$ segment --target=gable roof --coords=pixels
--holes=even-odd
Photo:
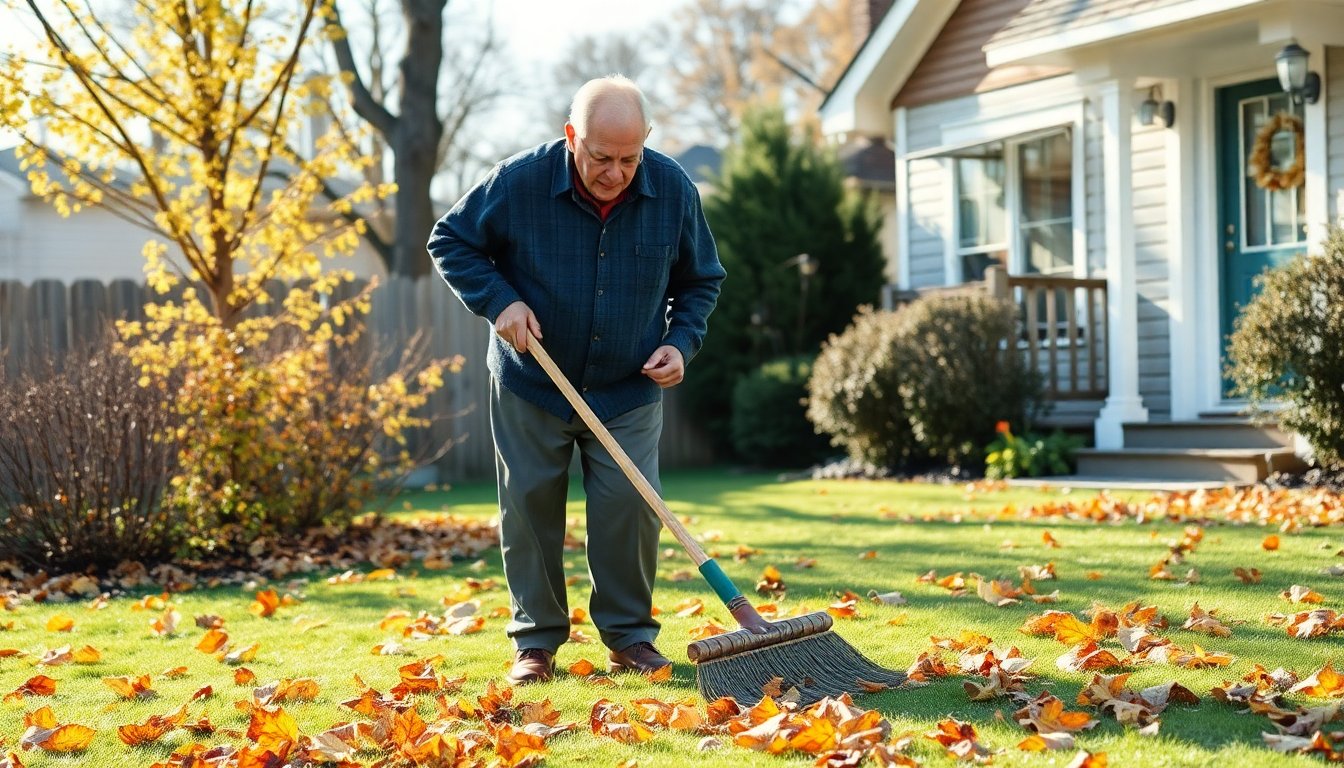
[[[887,136],[891,132],[889,103],[892,96],[909,75],[958,3],[951,0],[896,0],[867,38],[820,107],[823,133],[830,135],[854,131]]]

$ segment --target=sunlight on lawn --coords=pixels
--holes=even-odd
[[[828,609],[837,617],[834,631],[870,659],[917,678],[902,688],[855,697],[855,712],[875,710],[885,750],[930,765],[954,765],[949,750],[990,754],[999,765],[1067,765],[1080,750],[1107,754],[1110,765],[1310,765],[1321,758],[1278,754],[1261,734],[1290,748],[1328,726],[1344,682],[1323,669],[1337,654],[1334,610],[1344,595],[1334,574],[1344,540],[1333,525],[1338,499],[1242,497],[1235,509],[1196,494],[1150,502],[1148,493],[1099,498],[1095,492],[833,480],[777,482],[771,476],[702,471],[667,474],[663,482],[669,504],[745,593],[765,580],[772,593],[751,595],[783,616]],[[551,765],[803,765],[836,748],[846,725],[824,739],[792,722],[744,712],[741,733],[710,725],[684,648],[695,633],[734,625],[671,537],[666,535],[655,598],[664,627],[659,646],[675,661],[670,681],[604,674],[605,653],[590,622],[575,611],[575,640],[560,649],[556,681],[527,688],[501,690],[511,652],[503,629],[509,611],[497,548],[472,561],[375,563],[345,574],[321,572],[235,587],[39,604],[12,596],[0,627],[0,694],[8,694],[0,735],[25,766],[182,764],[172,753],[193,744],[255,747],[271,738],[339,753],[340,737],[323,734],[342,723],[378,723],[379,702],[402,686],[424,724],[481,760],[525,761],[528,743]],[[445,512],[486,521],[496,514],[493,484],[480,483],[403,495],[392,507],[398,519]],[[571,609],[587,608],[582,497],[576,486],[569,507],[576,547],[566,553]],[[38,739],[42,730],[69,724],[90,728],[87,750],[63,756]],[[349,765],[371,764],[386,756],[374,734],[350,727]],[[533,740],[499,728],[544,711],[557,731]],[[164,732],[131,748],[118,728],[154,725]],[[1045,755],[1024,750],[1048,745],[1066,747]]]

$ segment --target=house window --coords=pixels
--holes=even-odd
[[[1019,175],[1020,203],[1018,218],[1020,263],[1025,274],[1071,275],[1073,271],[1072,174],[1072,150],[1069,134],[1061,132],[1019,143],[1017,149]]]
[[[961,281],[981,280],[986,267],[997,262],[1017,274],[1072,275],[1074,271],[1073,234],[1073,153],[1071,129],[1056,129],[1046,132],[977,146],[953,153],[956,203],[956,253]]]
[[[988,265],[1002,262],[1002,255],[1007,249],[1007,203],[1005,191],[1006,170],[1002,145],[998,143],[981,148],[980,152],[956,158],[956,178],[958,209],[958,237],[957,252],[964,281],[981,280]]]

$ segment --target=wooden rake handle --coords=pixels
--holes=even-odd
[[[614,458],[623,472],[663,524],[684,548],[703,576],[740,626],[756,634],[768,633],[772,627],[745,598],[714,559],[709,557],[670,510],[659,495],[549,356],[537,338],[529,332],[528,349],[596,437]]]
[[[646,478],[550,357],[538,339],[529,332],[528,349],[596,437],[614,458],[622,471],[665,526],[685,549],[697,567],[710,559],[691,535],[671,511]]]

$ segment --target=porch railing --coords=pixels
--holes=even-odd
[[[1021,327],[1018,343],[1030,366],[1044,373],[1046,387],[1051,399],[1103,399],[1108,395],[1107,348],[1109,341],[1107,283],[1106,279],[1032,275],[1010,275],[1000,266],[991,266],[986,270],[984,284],[986,291],[992,295],[1016,301],[1021,311]]]
[[[1105,399],[1108,393],[1107,372],[1108,357],[1107,280],[1035,275],[1010,275],[1000,266],[991,266],[986,270],[984,280],[957,285],[928,287],[916,290],[896,290],[891,285],[883,294],[883,306],[889,309],[924,296],[984,292],[1016,302],[1020,311],[1020,325],[1016,343],[1030,366],[1043,374],[1048,395],[1052,401]]]

